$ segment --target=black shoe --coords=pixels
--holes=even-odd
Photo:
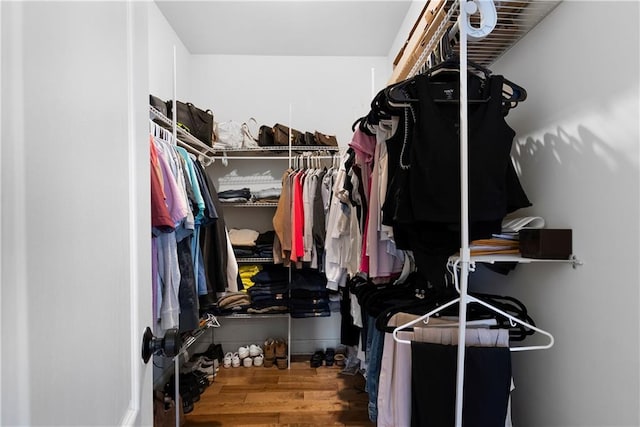
[[[314,353],[311,357],[310,361],[310,365],[312,368],[316,368],[322,366],[323,360],[325,359],[325,355],[324,352],[319,350]]]
[[[326,366],[333,366],[335,358],[335,349],[331,348],[327,348],[325,355],[325,362]]]

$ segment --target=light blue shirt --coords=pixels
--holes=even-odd
[[[187,174],[193,190],[194,195],[198,208],[198,212],[195,216],[194,220],[196,224],[200,224],[202,219],[204,216],[205,204],[199,185],[193,165],[193,160],[189,156],[188,152],[182,147],[176,146],[175,148],[180,155],[184,158],[187,168]]]

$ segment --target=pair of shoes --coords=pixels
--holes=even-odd
[[[237,354],[238,353],[240,359],[244,359],[247,357],[249,357],[249,347],[247,346],[240,346],[242,347],[239,347]]]
[[[282,357],[284,358],[276,358],[276,365],[278,369],[287,369],[288,365],[288,361],[287,357]]]
[[[273,338],[268,338],[264,344],[264,367],[271,367],[274,365],[276,356],[275,355],[275,342]]]
[[[238,353],[236,352],[237,353],[233,353],[231,361],[232,361],[231,366],[235,368],[235,367],[239,367],[241,364],[241,360]]]
[[[285,340],[281,338],[275,339],[275,354],[276,364],[279,369],[285,369],[288,367],[288,363],[287,344]]]
[[[327,348],[325,352],[325,365],[329,367],[334,365],[335,358],[335,349],[331,348]]]
[[[259,354],[253,358],[253,365],[257,367],[262,366],[264,362],[264,356],[261,354]]]
[[[275,340],[275,356],[276,358],[287,357],[287,344],[285,340],[281,338],[279,338]]]
[[[264,362],[264,356],[260,354],[254,357],[247,357],[241,360],[244,367],[249,367],[254,366],[259,367],[257,366],[262,366]]]
[[[230,368],[232,365],[232,361],[233,355],[231,352],[227,352],[229,353],[226,353],[223,359],[223,367],[226,368]]]
[[[263,350],[260,346],[255,344],[251,344],[249,348],[249,356],[251,357],[255,357],[259,355],[263,354]]]
[[[310,367],[315,368],[322,366],[323,361],[325,358],[325,354],[322,350],[318,350],[311,356],[310,361]]]
[[[221,344],[211,344],[205,352],[199,353],[194,354],[194,357],[204,356],[210,359],[217,359],[220,365],[223,361],[224,355]]]

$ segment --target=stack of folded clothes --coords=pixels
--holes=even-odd
[[[251,193],[251,201],[258,203],[278,203],[279,199],[282,189],[280,188],[274,187],[269,189],[258,190]]]
[[[273,245],[275,233],[273,230],[267,231],[263,233],[248,229],[233,229],[228,232],[233,249],[236,258],[273,258]]]
[[[244,289],[243,292],[245,292],[253,286],[255,285],[252,279],[254,275],[261,271],[262,266],[258,265],[240,265],[238,269],[238,273]]]
[[[241,313],[247,312],[247,309],[250,307],[251,303],[250,297],[244,292],[227,292],[220,297],[217,302],[217,313],[222,315],[226,314]]]
[[[290,308],[291,317],[297,318],[316,317],[326,317],[330,316],[329,296],[326,286],[327,282],[326,276],[314,269],[301,269],[299,270],[292,270],[292,278],[289,304]]]
[[[249,201],[252,197],[251,192],[249,188],[243,188],[239,189],[234,189],[223,191],[218,192],[218,197],[221,203],[245,203]]]
[[[255,246],[254,257],[263,258],[273,258],[273,247],[275,234],[275,230],[270,230],[263,233],[260,233],[255,242]]]
[[[236,258],[240,258],[253,257],[256,249],[256,241],[259,235],[259,232],[251,229],[237,229],[233,228],[229,230],[229,239],[232,246]]]
[[[254,284],[246,291],[251,298],[251,307],[247,309],[247,313],[280,313],[287,312],[289,299],[288,290],[288,283],[289,273],[288,268],[278,265],[265,265],[260,272],[254,275],[251,279]]]

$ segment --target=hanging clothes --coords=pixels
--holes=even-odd
[[[166,329],[177,328],[184,333],[198,328],[200,307],[210,305],[209,301],[215,301],[215,291],[207,277],[203,260],[201,232],[220,220],[210,188],[212,187],[200,162],[182,148],[171,143],[172,134],[152,123],[155,135],[150,136],[152,239],[152,264],[153,308],[156,332],[161,335]],[[235,278],[237,274],[237,265],[234,258],[227,257],[231,247],[223,239],[225,259],[219,263],[225,265],[223,272],[224,280],[231,276]]]

